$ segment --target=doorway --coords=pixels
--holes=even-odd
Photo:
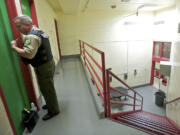
[[[150,84],[154,86],[155,88],[160,89],[166,93],[168,85],[168,76],[162,74],[161,71],[160,67],[162,62],[164,61],[168,62],[170,59],[171,46],[171,42],[154,41],[153,44],[153,48],[152,65],[151,73],[151,77],[150,81],[151,80]]]

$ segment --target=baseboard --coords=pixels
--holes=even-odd
[[[80,58],[80,54],[76,54],[74,55],[68,55],[62,56],[62,59],[73,58]]]

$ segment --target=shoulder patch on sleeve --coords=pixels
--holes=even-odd
[[[24,44],[24,46],[26,46],[30,44],[31,44],[31,38],[26,38]]]

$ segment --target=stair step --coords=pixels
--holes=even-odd
[[[147,119],[145,120],[153,123],[162,124],[165,126],[165,125],[169,127],[168,128],[170,127],[176,129],[172,126],[174,125],[171,125],[167,119],[165,119],[167,118],[163,116],[159,116],[160,117],[158,120],[158,116],[155,115],[151,115],[151,113],[149,116],[149,113],[145,113],[145,115],[143,111],[142,113],[140,113],[137,115],[130,114],[128,115],[123,115],[123,117],[128,116],[128,117],[132,117],[133,119],[133,117],[137,119],[143,119],[141,120]]]
[[[137,123],[145,126],[148,128],[150,127],[151,128],[155,129],[159,131],[166,132],[170,134],[173,134],[174,135],[174,133],[177,133],[176,130],[173,130],[166,127],[165,129],[164,127],[157,124],[158,125],[153,125],[149,122],[143,121],[135,120],[131,118],[125,117],[121,117],[122,120],[123,118],[126,122],[127,119],[127,121],[131,121],[137,124]]]
[[[129,116],[121,116],[122,118],[126,118],[126,117],[131,119],[135,119],[134,120],[148,123],[152,125],[155,125],[159,127],[163,125],[162,129],[163,128],[167,129],[166,128],[173,130],[176,130],[167,120],[163,122],[165,123],[162,122],[159,122],[151,118],[152,119],[147,119],[142,117],[140,118],[128,115]]]
[[[137,111],[139,112],[130,113],[126,114],[128,113],[120,114],[120,115],[115,117],[114,120],[119,122],[123,124],[143,131],[151,134],[162,135],[180,135],[180,130],[175,127],[169,122],[165,116],[162,116],[155,114],[143,111]]]
[[[129,120],[119,117],[116,118],[116,119],[121,121],[122,122],[127,123],[131,125],[135,126],[139,128],[141,128],[147,131],[152,132],[158,135],[178,135],[178,131],[177,133],[168,131],[166,129],[165,131],[161,130],[158,128],[159,129],[152,127],[154,126],[150,126],[146,124],[147,125],[143,125],[143,124],[136,121],[136,122]]]

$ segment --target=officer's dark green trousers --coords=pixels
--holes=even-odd
[[[40,89],[43,95],[47,105],[48,109],[48,113],[52,114],[55,113],[59,112],[58,100],[57,99],[56,92],[54,86],[54,82],[53,78],[55,70],[55,64],[53,59],[52,61],[50,61],[42,65],[38,66],[35,70],[37,77]]]

